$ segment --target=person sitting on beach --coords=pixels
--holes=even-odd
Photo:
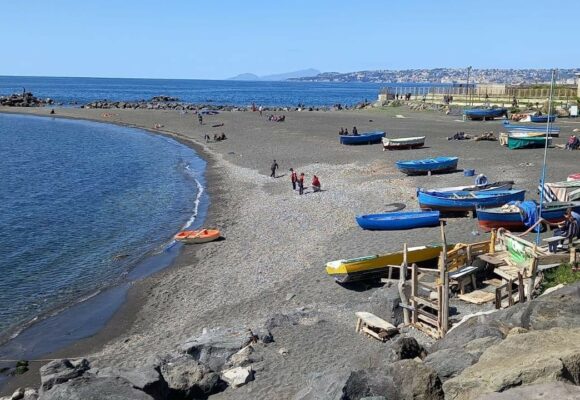
[[[568,150],[575,150],[579,148],[580,146],[580,139],[575,135],[571,135],[569,138],[565,147]]]
[[[557,251],[558,247],[561,246],[564,240],[567,239],[571,242],[578,236],[578,232],[579,228],[578,224],[575,218],[573,217],[571,208],[568,208],[564,216],[564,221],[556,224],[543,220],[546,224],[552,227],[556,226],[553,236],[561,236],[566,239],[555,241],[549,243],[549,251],[553,253]]]
[[[347,127],[344,131],[344,135],[348,136],[349,134]]]
[[[321,184],[318,177],[315,175],[314,175],[312,180],[312,184],[313,192],[319,192],[321,189]]]
[[[218,141],[218,136],[219,135],[215,134],[213,136],[213,141],[216,142]]]
[[[218,141],[222,141],[227,139],[225,134],[226,133],[222,132],[218,135],[218,138],[217,136]]]
[[[344,129],[342,126],[339,131],[339,135],[344,135]]]
[[[359,135],[356,126],[354,126],[352,130],[352,132],[353,136],[357,136]]]

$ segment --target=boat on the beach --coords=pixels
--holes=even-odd
[[[425,142],[425,136],[421,136],[417,137],[395,138],[382,138],[383,146],[383,150],[389,150],[410,149],[423,147]]]
[[[531,122],[536,123],[547,123],[549,119],[549,122],[554,122],[556,118],[556,115],[543,115],[539,116],[535,115],[537,116],[531,116]]]
[[[576,173],[568,175],[567,180],[568,181],[575,181],[580,180],[580,173]]]
[[[219,230],[215,229],[203,229],[199,230],[188,230],[182,231],[175,235],[175,239],[181,242],[189,244],[196,244],[210,242],[215,240],[219,238],[221,234]]]
[[[337,283],[346,283],[363,280],[379,278],[387,273],[390,265],[401,265],[403,261],[403,251],[390,253],[349,259],[344,259],[328,262],[326,265],[326,271],[328,275],[334,278]],[[408,248],[407,255],[407,261],[409,264],[427,262],[438,258],[442,250],[442,245],[429,245]]]
[[[367,132],[357,135],[340,135],[340,143],[345,145],[362,144],[368,144],[379,143],[384,136],[385,136],[385,132],[381,131],[377,131],[375,132]]]
[[[547,202],[562,201],[560,202],[580,201],[580,180],[567,180],[567,181],[548,183],[550,182],[545,183],[542,189],[542,184],[538,185],[538,192],[543,194],[544,201]]]
[[[513,181],[500,181],[481,185],[473,185],[463,186],[449,187],[430,189],[424,191],[430,191],[443,193],[448,192],[474,191],[511,190],[515,182]]]
[[[417,196],[419,204],[422,209],[427,209],[451,212],[464,212],[474,210],[477,208],[485,208],[499,206],[514,201],[523,201],[525,196],[525,190],[482,191],[476,192],[471,191],[455,192],[435,192],[418,189]]]
[[[439,226],[439,219],[440,215],[439,211],[408,211],[406,212],[394,212],[364,215],[356,216],[356,220],[359,226],[366,230],[404,230],[425,227]]]
[[[523,231],[530,227],[536,221],[530,219],[528,215],[529,213],[528,208],[524,207],[524,203],[515,202],[514,204],[507,204],[501,207],[497,207],[485,209],[477,209],[477,216],[479,225],[484,231],[488,231],[502,227],[511,231]],[[563,222],[565,211],[569,208],[576,212],[580,212],[580,202],[555,202],[543,203],[541,217],[552,223]],[[539,216],[539,205],[531,200],[527,205],[533,208],[532,212]],[[527,225],[526,222],[532,220]]]
[[[508,136],[508,140],[507,144],[509,149],[537,148],[543,148],[546,144],[546,139],[545,135],[540,136],[536,136],[523,133],[517,134],[511,132]],[[548,136],[548,146],[552,146],[552,138]]]
[[[396,165],[399,170],[408,175],[426,174],[431,172],[440,172],[453,171],[457,169],[458,157],[435,157],[435,158],[415,160],[397,161]]]
[[[463,114],[468,118],[472,120],[485,120],[497,118],[504,116],[508,117],[507,116],[508,111],[507,108],[474,108],[470,109],[466,109]]]

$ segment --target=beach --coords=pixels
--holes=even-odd
[[[355,312],[378,310],[377,286],[352,290],[339,286],[325,273],[324,266],[327,261],[401,250],[404,242],[411,246],[441,242],[438,227],[394,232],[365,232],[356,225],[355,214],[382,212],[390,202],[405,203],[408,209],[418,209],[415,194],[417,186],[430,188],[473,184],[473,179],[460,172],[431,176],[407,177],[395,169],[395,160],[458,155],[460,169],[474,169],[492,181],[511,180],[528,191],[527,198],[537,198],[536,189],[542,167],[543,149],[511,151],[495,142],[450,141],[446,138],[459,131],[475,134],[500,131],[501,122],[468,122],[437,112],[417,112],[400,107],[375,110],[312,112],[287,112],[285,123],[272,122],[254,112],[226,112],[205,116],[201,126],[194,114],[175,111],[56,108],[55,117],[86,119],[147,129],[174,138],[195,148],[208,162],[206,174],[210,204],[206,226],[220,228],[225,239],[200,246],[186,246],[172,266],[144,280],[136,282],[125,303],[102,332],[48,357],[89,357],[95,366],[135,367],[178,350],[180,344],[207,329],[219,327],[256,327],[277,315],[299,315],[299,319],[283,318],[271,330],[275,342],[257,349],[256,377],[249,385],[215,394],[212,399],[244,399],[292,398],[312,380],[331,371],[352,370],[378,365],[383,344],[355,333]],[[383,152],[380,144],[369,146],[340,146],[337,133],[342,126],[351,130],[355,125],[359,132],[383,130],[393,136],[426,135],[426,147],[417,150]],[[578,167],[576,153],[549,148],[547,181],[562,181]],[[480,241],[487,235],[477,233],[477,220],[467,217],[449,220],[446,230],[449,243]],[[309,186],[302,197],[291,190],[289,170],[305,173],[307,187],[315,173],[321,180],[323,192],[313,193]],[[11,393],[16,386],[37,386],[34,370],[11,381],[2,391]],[[553,141],[562,144],[580,123],[561,119],[562,137]],[[49,109],[24,109],[4,108],[0,111],[49,116]],[[205,143],[203,136],[224,132],[228,140]],[[279,164],[278,178],[269,178],[273,159]],[[416,331],[410,333],[427,345],[431,339]]]

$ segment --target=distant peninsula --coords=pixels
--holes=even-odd
[[[288,79],[310,82],[355,82],[390,83],[401,82],[418,83],[422,82],[437,83],[444,83],[467,82],[467,68],[435,68],[430,69],[382,70],[369,70],[343,73],[335,72],[325,72],[310,76],[294,77]],[[551,69],[476,69],[470,70],[470,81],[474,83],[502,83],[506,84],[539,83],[549,82],[551,78]],[[576,78],[575,74],[580,72],[580,68],[574,69],[558,69],[557,83],[574,84]]]
[[[315,69],[308,69],[290,72],[263,76],[259,76],[255,74],[251,73],[244,73],[228,79],[228,80],[245,81],[282,81],[292,79],[298,79],[306,77],[312,77],[321,74],[321,72]]]

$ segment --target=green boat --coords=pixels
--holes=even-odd
[[[512,137],[511,134],[508,138],[508,145],[509,149],[535,148],[544,148],[546,141],[546,137],[537,137],[533,136],[523,137],[525,136],[519,137]],[[548,138],[548,146],[552,145],[551,144],[551,138]]]

